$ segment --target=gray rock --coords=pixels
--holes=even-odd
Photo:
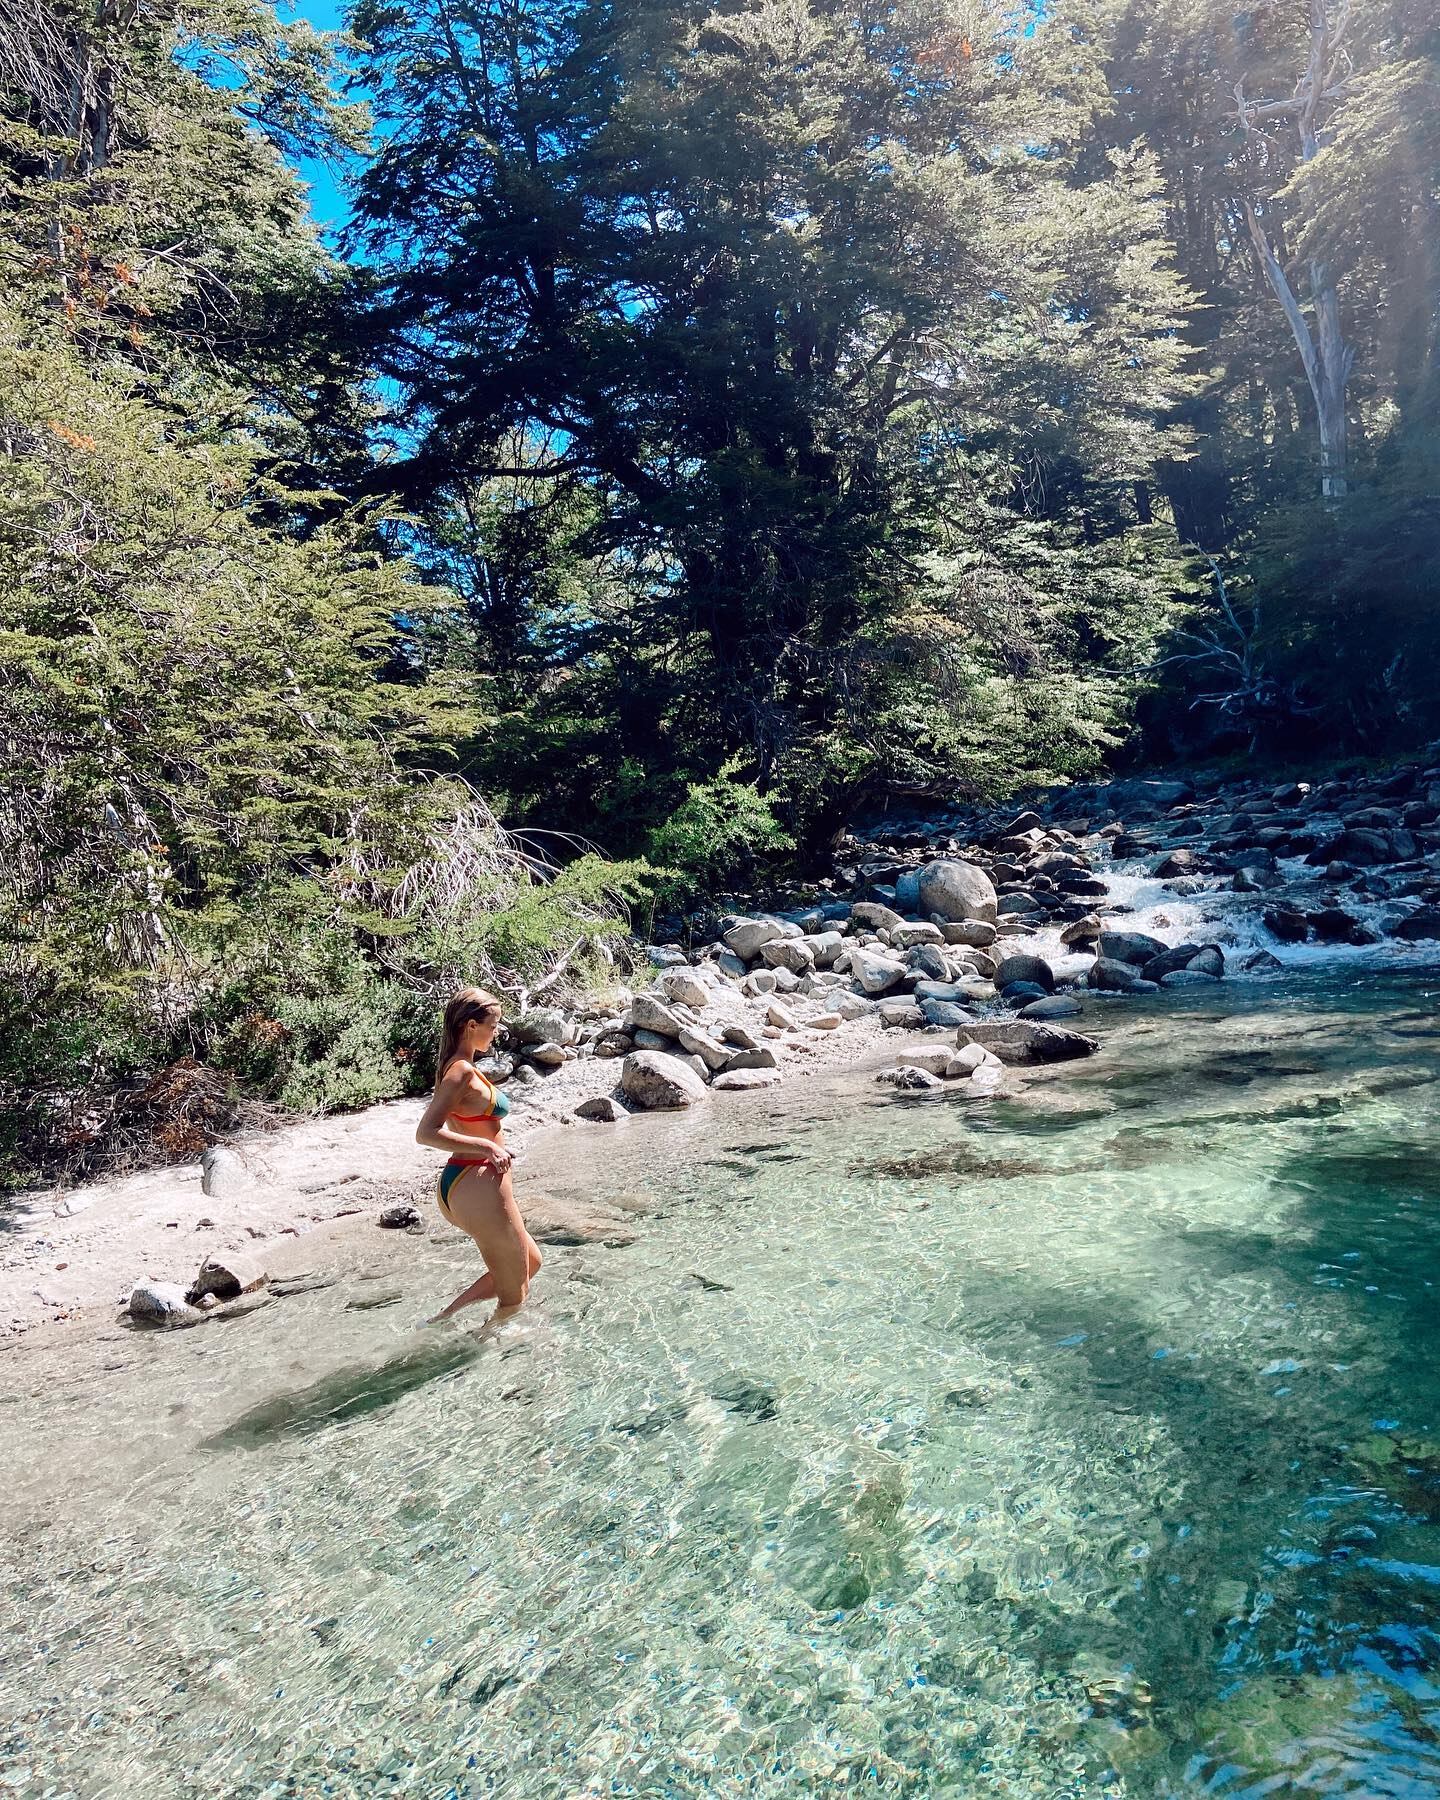
[[[919,880],[920,908],[926,914],[951,922],[973,920],[994,924],[997,918],[997,895],[988,874],[976,864],[959,860],[939,859],[928,864],[921,870]]]
[[[1122,814],[1143,809],[1164,810],[1194,798],[1194,785],[1182,780],[1129,778],[1114,782],[1100,790],[1102,796],[1115,811]]]
[[[1268,950],[1260,949],[1243,958],[1240,965],[1245,972],[1253,974],[1271,974],[1284,971],[1284,964]]]
[[[530,1061],[542,1068],[551,1069],[560,1067],[570,1058],[565,1048],[557,1042],[547,1042],[528,1048],[525,1054]]]
[[[931,979],[948,980],[951,975],[951,963],[935,944],[924,944],[908,952],[906,960],[910,968]]]
[[[964,1002],[968,997],[964,988],[959,984],[948,981],[938,981],[927,978],[915,982],[912,991],[912,997],[917,1004],[929,1000],[957,1004]]]
[[[668,1039],[678,1039],[682,1028],[682,1022],[675,1012],[653,995],[640,992],[632,1001],[625,1020],[626,1027],[633,1032],[646,1031]]]
[[[204,1295],[212,1295],[221,1300],[233,1299],[242,1293],[257,1291],[268,1283],[268,1274],[260,1263],[242,1253],[218,1251],[208,1256],[202,1264],[196,1278],[185,1297],[189,1304],[196,1305]]]
[[[131,1318],[147,1324],[170,1328],[194,1325],[202,1322],[207,1316],[206,1312],[188,1302],[185,1290],[177,1283],[146,1280],[138,1283],[132,1289],[127,1301],[127,1310]]]
[[[791,922],[768,917],[742,920],[725,934],[725,944],[737,956],[748,962],[758,955],[766,944],[780,939],[801,936],[799,927]]]
[[[732,951],[727,949],[722,951],[715,957],[715,966],[721,973],[733,979],[743,979],[747,972],[746,962]]]
[[[673,1051],[677,1040],[665,1034],[638,1027],[631,1035],[631,1048],[644,1050]]]
[[[1098,939],[1098,955],[1104,959],[1141,967],[1157,956],[1164,954],[1169,947],[1160,940],[1142,933],[1104,931]]]
[[[1068,945],[1087,945],[1096,943],[1103,932],[1103,923],[1098,915],[1092,914],[1073,922],[1063,929],[1060,935],[1062,944]]]
[[[934,999],[923,999],[918,1004],[919,1015],[925,1024],[936,1027],[954,1028],[971,1020],[975,1014],[957,1002]]]
[[[1192,942],[1164,949],[1141,965],[1141,971],[1146,980],[1161,981],[1168,974],[1185,968],[1199,952],[1201,946]]]
[[[724,1067],[724,1074],[745,1070],[774,1070],[779,1068],[779,1062],[774,1050],[767,1046],[763,1045],[752,1049],[742,1049],[728,1054]]]
[[[994,944],[998,935],[998,929],[995,924],[979,919],[946,921],[938,926],[947,944],[967,946],[983,950]]]
[[[849,920],[853,926],[873,931],[888,930],[906,923],[901,915],[881,902],[863,901],[853,905]]]
[[[749,973],[741,985],[741,992],[751,998],[756,998],[775,992],[778,985],[778,979],[775,971],[768,969],[758,969]]]
[[[1390,927],[1392,935],[1410,941],[1430,940],[1440,938],[1440,907],[1425,906]]]
[[[1039,911],[1039,904],[1032,893],[1023,892],[1008,893],[1000,897],[997,904],[997,913],[1000,918],[1015,917]]]
[[[584,1100],[574,1108],[575,1116],[581,1120],[597,1122],[620,1122],[628,1118],[628,1111],[611,1095],[601,1095]]]
[[[725,1071],[714,1078],[713,1087],[725,1091],[742,1091],[777,1086],[783,1080],[779,1069],[744,1068]]]
[[[596,1056],[604,1058],[611,1058],[626,1055],[636,1046],[635,1039],[630,1033],[616,1030],[603,1033],[596,1041],[593,1048]]]
[[[1050,995],[1043,998],[1031,1000],[1020,1008],[1018,1016],[1023,1019],[1050,1021],[1083,1015],[1084,1009],[1080,1002],[1071,996],[1061,995]]]
[[[1131,964],[1103,956],[1098,957],[1088,973],[1088,982],[1092,988],[1117,992],[1139,993],[1155,991],[1158,984],[1146,979]]]
[[[892,947],[903,950],[910,950],[920,946],[934,946],[943,943],[945,939],[940,927],[930,922],[918,921],[906,921],[889,928]]]
[[[771,992],[789,995],[799,991],[802,978],[787,968],[780,968],[769,971],[774,976],[774,986]]]
[[[838,994],[830,1003],[832,1010],[840,1015],[843,1020],[856,1020],[872,1014],[875,1010],[875,1002],[861,995],[850,992]]]
[[[904,978],[907,972],[906,965],[895,958],[881,955],[867,949],[855,948],[850,951],[849,960],[850,970],[866,994],[876,996],[887,992],[897,986]]]
[[[684,1059],[655,1050],[639,1050],[627,1057],[622,1068],[621,1085],[625,1097],[643,1110],[670,1110],[688,1107],[704,1099],[707,1091],[704,1081]]]
[[[932,1045],[912,1044],[901,1047],[897,1052],[894,1066],[921,1068],[934,1075],[943,1077],[955,1053],[953,1047],[942,1044]]]
[[[1184,965],[1189,972],[1204,974],[1216,979],[1223,977],[1225,970],[1225,960],[1223,951],[1218,945],[1205,945]]]
[[[414,1205],[406,1203],[398,1203],[382,1209],[377,1218],[377,1223],[381,1228],[393,1230],[412,1230],[420,1227],[423,1223],[421,1215]]]
[[[531,1009],[509,1024],[507,1028],[511,1040],[522,1047],[553,1042],[565,1045],[573,1044],[577,1035],[577,1027],[574,1021],[558,1009],[546,1007]]]
[[[219,1197],[243,1191],[255,1185],[255,1179],[251,1172],[234,1152],[222,1145],[212,1145],[205,1150],[201,1160],[201,1183],[203,1193],[208,1196]]]
[[[646,946],[646,956],[653,966],[663,969],[684,964],[689,961],[684,949],[677,945],[660,945],[652,944]]]
[[[793,1033],[799,1029],[798,1019],[792,1010],[778,1002],[771,1002],[766,1009],[766,1023],[781,1030]]]
[[[916,869],[906,871],[896,878],[895,893],[897,907],[908,912],[919,910],[920,890],[920,871]]]
[[[968,1078],[988,1061],[993,1062],[997,1060],[993,1054],[977,1044],[964,1044],[950,1054],[944,1073],[947,1079]]]
[[[1187,848],[1180,848],[1171,852],[1160,860],[1153,868],[1151,872],[1155,878],[1162,879],[1187,876],[1197,871],[1199,864],[1196,852]]]
[[[1029,1020],[1016,1019],[1010,1021],[973,1023],[960,1028],[958,1036],[960,1044],[973,1043],[991,1052],[1006,1064],[1047,1063],[1077,1059],[1098,1053],[1099,1040],[1065,1028]]]
[[[727,1066],[733,1050],[709,1034],[692,1027],[685,1026],[680,1032],[679,1041],[683,1049],[694,1056],[698,1056],[711,1073]]]
[[[801,944],[810,951],[814,967],[827,970],[833,966],[845,943],[843,935],[836,929],[808,935],[800,940]]]
[[[1216,985],[1220,978],[1192,968],[1182,968],[1168,972],[1160,978],[1159,985],[1167,989],[1176,988],[1210,986]]]
[[[1055,984],[1054,974],[1048,962],[1040,956],[1025,952],[1012,952],[1004,957],[997,965],[994,976],[996,986],[1002,990],[1013,982],[1031,983],[1048,993],[1053,991]]]
[[[925,1022],[920,1008],[912,1000],[897,998],[880,1001],[877,1010],[882,1027],[889,1029],[901,1027],[917,1027]]]
[[[881,1071],[876,1076],[876,1081],[904,1091],[917,1091],[941,1088],[943,1083],[940,1077],[921,1068],[912,1066],[903,1066]]]
[[[683,1004],[697,1011],[709,1006],[710,990],[691,967],[687,966],[665,971],[659,978],[657,986],[668,1002]]]
[[[728,1024],[722,1028],[720,1035],[723,1042],[734,1048],[743,1049],[754,1049],[759,1047],[759,1041],[747,1026],[739,1024]]]
[[[786,970],[798,977],[814,967],[814,954],[803,937],[791,939],[774,940],[764,945],[760,952],[762,960],[773,969]]]

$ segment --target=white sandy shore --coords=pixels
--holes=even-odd
[[[369,1250],[403,1235],[376,1228],[382,1206],[408,1200],[419,1205],[428,1225],[439,1217],[427,1211],[440,1158],[413,1142],[423,1099],[382,1104],[355,1114],[303,1120],[231,1145],[253,1177],[227,1192],[205,1195],[198,1163],[154,1169],[69,1190],[31,1191],[0,1212],[0,1336],[112,1317],[140,1278],[189,1283],[207,1255],[220,1250],[244,1250],[277,1276],[309,1267],[321,1239],[330,1250],[346,1232],[364,1233]],[[538,1085],[517,1091],[506,1135],[523,1156],[516,1189],[537,1237],[552,1229],[600,1240],[620,1229],[619,1217],[548,1198],[531,1183],[575,1157],[591,1158],[607,1135],[630,1127],[577,1121],[572,1111],[584,1098],[618,1092],[620,1065],[615,1059],[582,1058],[568,1063]],[[787,1081],[805,1069],[859,1063],[876,1047],[879,1025],[867,1017],[830,1032],[775,1039],[773,1045]],[[744,1104],[745,1094],[725,1096],[727,1103]]]

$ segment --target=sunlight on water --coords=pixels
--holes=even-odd
[[[290,1298],[243,1321],[167,1337],[113,1334],[62,1368],[7,1357],[6,1461],[20,1476],[5,1541],[0,1790],[28,1795],[777,1795],[837,1791],[962,1796],[1421,1795],[1440,1788],[1440,1393],[1434,1000],[1420,977],[1357,971],[1251,989],[1103,1010],[1104,1057],[1028,1079],[1004,1099],[885,1097],[866,1076],[829,1077],[687,1117],[562,1140],[557,1167],[609,1194],[660,1202],[633,1248],[552,1250],[531,1318],[499,1343],[414,1329],[422,1310],[469,1277],[453,1239],[419,1246],[399,1304],[354,1310],[355,1282]]]

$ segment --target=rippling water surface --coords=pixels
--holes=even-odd
[[[1440,1313],[1440,1166],[1435,1151],[1439,978],[1353,969],[1279,984],[1101,1010],[1104,1057],[1028,1079],[1003,1098],[898,1098],[853,1074],[562,1140],[554,1168],[652,1213],[633,1247],[552,1250],[529,1321],[495,1341],[415,1330],[414,1319],[471,1274],[454,1240],[418,1244],[392,1296],[355,1277],[198,1332],[103,1339],[62,1364],[23,1349],[5,1356],[0,1428],[11,1490],[0,1557],[0,1790],[29,1795],[775,1796],[836,1791],[966,1797],[1440,1793]]]

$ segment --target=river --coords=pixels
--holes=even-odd
[[[1016,1078],[1003,1094],[893,1095],[863,1073],[831,1074],[690,1115],[632,1120],[573,1178],[652,1213],[632,1247],[552,1250],[530,1318],[496,1339],[418,1329],[417,1318],[466,1277],[454,1244],[423,1242],[392,1292],[354,1277],[200,1332],[98,1334],[64,1359],[8,1354],[0,1429],[10,1481],[0,1569],[0,1793],[84,1800],[135,1795],[762,1796],[840,1792],[961,1796],[1426,1795],[1440,1791],[1440,1367],[1436,973],[1345,958],[1258,982],[1099,1006],[1100,1058]]]

